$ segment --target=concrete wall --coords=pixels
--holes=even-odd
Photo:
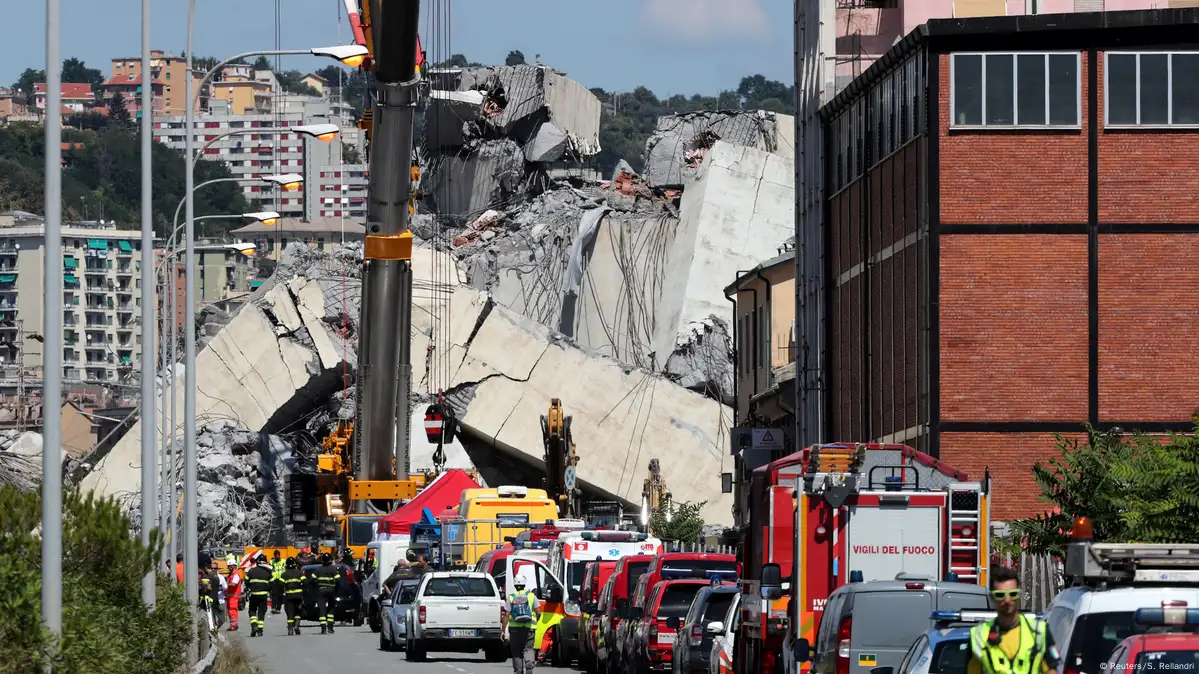
[[[599,138],[601,115],[601,104],[598,98],[580,83],[547,70],[545,78],[545,92],[546,104],[550,112],[550,121],[573,136],[579,152],[588,156],[597,154],[600,150]]]
[[[737,271],[752,268],[764,260],[775,256],[785,240],[794,234],[794,187],[793,162],[775,154],[718,141],[714,144],[694,180],[685,186],[680,206],[680,222],[667,258],[662,297],[651,350],[658,354],[670,354],[691,325],[711,315],[728,317],[729,309],[722,287],[736,277]]]

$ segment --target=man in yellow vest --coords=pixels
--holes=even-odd
[[[1008,568],[996,567],[992,569],[990,581],[992,600],[997,609],[997,618],[977,625],[970,632],[971,657],[966,674],[1057,674],[1059,654],[1044,621],[1025,617],[1019,609],[1021,591],[1017,574]]]
[[[532,674],[536,664],[536,657],[534,640],[536,623],[540,617],[538,603],[533,593],[525,590],[525,580],[518,576],[513,579],[515,592],[509,595],[507,610],[502,616],[502,631],[508,634],[513,670],[515,674]]]
[[[271,610],[272,614],[279,614],[283,606],[284,600],[284,589],[282,579],[282,575],[286,569],[285,563],[282,558],[279,550],[275,550],[271,562],[272,572],[271,595]]]

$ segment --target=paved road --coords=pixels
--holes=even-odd
[[[503,674],[512,672],[512,663],[486,663],[482,654],[467,655],[447,653],[430,653],[428,661],[423,663],[408,663],[402,652],[389,653],[379,650],[379,636],[367,627],[338,626],[334,635],[320,635],[318,626],[306,622],[302,636],[287,637],[285,618],[268,614],[264,637],[248,638],[248,622],[238,632],[225,634],[240,639],[256,659],[256,663],[268,674],[328,674],[332,672],[383,672],[398,671],[413,674]],[[576,672],[571,669],[538,666],[537,673],[542,674]]]

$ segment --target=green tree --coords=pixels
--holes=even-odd
[[[44,83],[46,80],[46,71],[43,69],[26,68],[21,74],[12,87],[24,93],[26,97],[32,98],[34,91],[34,83]]]
[[[99,500],[69,489],[63,499],[63,630],[70,638],[58,643],[43,629],[40,602],[41,583],[40,494],[24,493],[11,486],[0,486],[0,579],[5,591],[0,596],[0,609],[5,617],[0,623],[0,674],[22,674],[41,670],[47,662],[57,662],[56,671],[70,672],[172,674],[185,664],[187,645],[194,634],[189,610],[180,586],[159,569],[160,537],[154,531],[149,548],[142,545],[129,520],[112,499]],[[151,612],[142,601],[140,578],[157,570],[157,608]]]
[[[439,67],[457,67],[462,68],[467,67],[469,63],[466,57],[462,54],[453,54],[448,60],[436,65]]]
[[[511,50],[508,54],[505,60],[505,66],[511,66],[526,65],[526,59],[522,52],[518,50]]]
[[[1130,543],[1181,543],[1199,540],[1199,495],[1193,488],[1199,481],[1199,440],[1192,436],[1176,434],[1163,438],[1089,430],[1086,442],[1057,437],[1061,457],[1049,460],[1048,465],[1037,463],[1032,470],[1044,500],[1055,507],[1056,511],[1011,523],[1013,538],[1029,552],[1062,555],[1075,517],[1091,518],[1095,541]]]
[[[673,541],[681,543],[697,543],[702,539],[705,522],[702,517],[701,512],[707,501],[695,503],[690,502],[668,503],[666,508],[654,513],[650,520],[650,529],[654,535],[664,541]]]
[[[76,83],[87,83],[92,85],[93,87],[103,83],[104,79],[103,75],[99,69],[89,68],[84,61],[73,57],[65,60],[63,63],[62,73],[61,77],[63,82]]]
[[[266,70],[268,71],[273,69],[267,57],[263,56],[258,56],[252,64],[252,68],[255,70]]]
[[[123,95],[117,94],[110,98],[108,104],[108,111],[114,123],[127,127],[132,125],[132,119]]]

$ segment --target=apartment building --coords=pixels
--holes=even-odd
[[[97,87],[106,93],[109,98],[119,96],[124,99],[125,107],[133,118],[140,118],[142,111],[142,97],[143,81],[141,76],[130,75],[111,78]],[[157,116],[162,113],[165,103],[165,82],[157,79],[151,79],[150,84],[152,92],[152,115]]]
[[[275,87],[273,75],[270,71],[254,71],[248,64],[234,64],[223,67],[219,75],[219,79],[211,85],[211,100],[226,101],[229,114],[240,115],[270,113],[273,109],[272,95]],[[257,78],[258,72],[265,72],[271,75],[270,81]]]
[[[340,249],[343,241],[363,242],[366,231],[364,225],[343,218],[321,217],[310,220],[303,220],[292,218],[284,218],[271,227],[258,222],[233,230],[231,234],[254,244],[256,256],[278,261],[281,251],[294,242],[302,243],[321,250],[334,251]],[[251,288],[255,287],[251,281]]]
[[[62,224],[63,265],[63,378],[69,382],[86,382],[119,385],[136,376],[140,363],[142,332],[137,319],[140,314],[140,232],[136,230],[118,230],[113,222],[71,222]],[[25,336],[18,333],[18,324],[27,332],[42,330],[46,291],[43,282],[45,232],[42,218],[24,213],[0,214],[0,342],[24,341]],[[43,359],[39,350],[25,352],[24,365],[28,368],[41,368]]]
[[[185,58],[168,55],[163,50],[152,50],[151,55],[151,79],[162,83],[163,104],[155,109],[155,114],[182,115],[186,113],[186,82],[187,64]],[[113,58],[109,82],[127,82],[141,79],[141,56]],[[206,85],[195,108],[196,113],[206,108],[205,102],[208,96],[210,86]],[[197,87],[203,73],[193,74],[193,85]]]
[[[195,117],[194,146],[206,159],[224,161],[235,178],[243,179],[242,189],[247,199],[257,202],[262,209],[275,211],[287,217],[317,217],[319,191],[312,188],[320,172],[311,168],[337,165],[341,155],[341,143],[339,139],[327,142],[288,131],[289,127],[311,124],[330,123],[330,109],[326,102],[313,101],[300,112],[240,115],[228,114],[206,114]],[[154,123],[154,139],[182,152],[186,142],[185,119],[182,115],[158,118]],[[305,184],[297,192],[281,192],[278,187],[255,181],[259,177],[297,172],[305,177]]]
[[[308,214],[308,218],[350,218],[358,222],[366,222],[366,204],[369,175],[368,164],[349,164],[339,166],[327,166],[316,172],[315,180],[310,183],[316,196],[312,212]]]

